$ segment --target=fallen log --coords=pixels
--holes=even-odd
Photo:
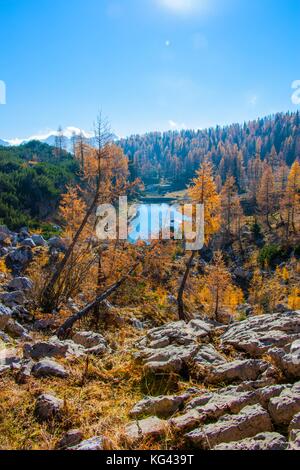
[[[64,339],[68,338],[70,334],[75,323],[80,320],[87,316],[94,308],[98,306],[114,293],[126,280],[137,268],[140,264],[140,260],[130,269],[126,275],[125,275],[100,295],[92,302],[80,311],[68,318],[62,326],[61,325],[57,332],[58,339]]]

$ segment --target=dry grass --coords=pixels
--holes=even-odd
[[[36,379],[32,376],[25,385],[21,385],[16,382],[16,373],[12,372],[0,379],[0,450],[49,450],[54,449],[64,433],[72,429],[80,429],[86,439],[103,434],[111,441],[113,449],[170,449],[172,445],[172,433],[169,429],[163,438],[156,442],[148,439],[144,441],[130,445],[124,437],[124,428],[130,421],[129,412],[136,403],[147,395],[155,395],[180,392],[194,385],[192,381],[182,382],[178,375],[155,377],[145,374],[142,366],[133,359],[132,353],[134,344],[144,332],[137,333],[133,328],[127,327],[120,330],[111,329],[107,334],[110,344],[114,342],[118,344],[118,349],[104,358],[90,357],[88,361],[84,358],[58,360],[70,373],[69,379]],[[61,419],[56,419],[51,422],[43,423],[39,422],[35,416],[34,411],[36,399],[42,393],[51,393],[64,400],[64,409]]]
[[[135,364],[128,349],[127,341],[123,341],[117,352],[103,359],[97,358],[90,358],[88,365],[86,359],[66,360],[60,361],[70,372],[70,376],[67,380],[55,379],[39,379],[31,378],[27,384],[23,385],[17,384],[13,373],[1,379],[0,390],[0,449],[10,449],[17,450],[21,449],[46,450],[53,449],[64,432],[71,429],[80,428],[86,439],[104,433],[112,442],[115,449],[119,448],[124,427],[128,422],[128,412],[136,402],[142,398],[141,385],[142,368]],[[52,393],[65,401],[65,407],[62,419],[45,424],[39,423],[34,414],[35,400],[42,393]]]

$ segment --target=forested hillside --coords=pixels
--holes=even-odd
[[[120,144],[129,158],[132,162],[132,171],[146,183],[157,183],[162,178],[170,180],[179,188],[183,188],[188,184],[205,157],[211,159],[216,168],[216,175],[224,183],[227,176],[234,176],[241,192],[248,189],[256,178],[261,162],[268,161],[274,170],[284,164],[291,166],[300,154],[300,116],[298,111],[297,113],[278,114],[241,125],[235,124],[223,128],[219,127],[199,131],[185,130],[180,132],[150,133],[143,136],[133,136],[120,141]]]
[[[64,152],[60,154],[55,153],[53,148],[37,141],[33,141],[27,144],[17,147],[0,147],[0,225],[4,224],[13,229],[19,228],[26,225],[37,226],[49,217],[54,215],[63,192],[67,183],[74,182],[78,168],[76,162],[71,155]]]

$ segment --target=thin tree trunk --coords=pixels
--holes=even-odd
[[[217,289],[216,300],[215,313],[215,317],[216,321],[219,321],[219,289]]]
[[[42,296],[41,305],[44,311],[49,313],[57,306],[53,295],[53,291],[56,284],[68,262],[79,239],[97,203],[99,195],[99,188],[97,188],[96,195],[83,220],[75,236],[64,257],[56,269],[52,277],[49,282],[44,289]]]
[[[178,292],[178,296],[177,300],[178,304],[178,315],[180,320],[182,320],[187,321],[187,320],[184,307],[184,302],[183,298],[186,285],[189,275],[196,253],[197,252],[193,251],[187,264],[186,270],[181,284]]]

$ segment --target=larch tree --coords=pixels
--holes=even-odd
[[[55,292],[55,287],[73,253],[75,247],[80,239],[81,235],[87,224],[91,216],[95,210],[99,201],[101,186],[101,162],[107,158],[112,138],[109,126],[100,113],[95,124],[96,160],[96,171],[94,175],[94,182],[89,200],[85,214],[64,256],[55,269],[50,279],[46,284],[42,293],[41,304],[44,311],[50,312],[58,307],[58,297]]]
[[[261,159],[260,153],[257,152],[255,159],[250,160],[248,164],[248,173],[249,187],[252,199],[255,205],[257,204],[257,197],[259,185],[259,182],[261,178],[263,170],[263,163]]]
[[[227,307],[232,303],[233,296],[236,300],[235,304],[240,304],[243,300],[243,295],[240,289],[233,285],[231,275],[225,264],[221,251],[217,251],[214,255],[213,261],[206,270],[205,283],[211,295],[213,314],[216,321],[220,321],[220,315],[222,308]]]
[[[276,204],[276,208],[279,209],[285,196],[285,194],[288,178],[289,172],[289,168],[286,164],[285,162],[281,162],[280,166],[279,166],[274,175],[275,182]],[[282,217],[281,210],[280,212],[281,220],[283,220]]]
[[[265,165],[259,185],[258,190],[257,196],[257,200],[258,208],[261,214],[266,218],[266,223],[271,230],[270,216],[274,213],[275,207],[275,182],[273,173],[271,165]]]
[[[240,206],[238,194],[236,185],[236,181],[234,177],[229,176],[226,180],[221,192],[222,222],[224,226],[227,240],[231,239],[233,224],[236,219],[240,214]]]
[[[221,200],[214,179],[212,166],[210,162],[204,161],[196,174],[191,186],[188,191],[189,197],[194,204],[204,204],[204,225],[205,243],[208,244],[211,238],[220,228],[221,218],[220,214],[221,206]],[[184,293],[189,274],[196,255],[196,251],[193,251],[187,263],[186,269],[178,292],[178,296],[177,300],[178,304],[178,315],[181,320],[187,320],[184,307]]]
[[[292,166],[289,174],[288,179],[285,196],[283,202],[282,206],[283,208],[286,226],[286,235],[288,239],[291,231],[297,232],[296,225],[296,220],[299,215],[300,207],[300,165],[297,159]]]

